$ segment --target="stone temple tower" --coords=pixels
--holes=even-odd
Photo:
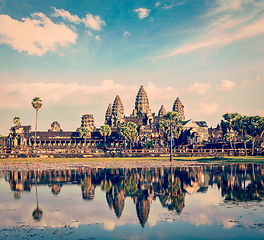
[[[111,102],[108,106],[105,116],[105,124],[110,125],[111,125],[112,110],[112,106]]]
[[[112,127],[117,127],[119,123],[123,123],[124,115],[124,110],[122,102],[119,96],[117,95],[115,99],[112,107],[111,124]]]
[[[158,116],[161,117],[166,114],[166,111],[164,105],[162,105],[158,113]]]
[[[174,103],[172,110],[173,111],[178,113],[179,117],[180,120],[185,121],[184,111],[183,107],[184,109],[184,107],[181,102],[178,96]]]
[[[85,127],[89,128],[89,129],[91,132],[95,130],[94,122],[94,118],[92,114],[85,114],[87,115],[83,115],[81,121],[81,127]]]
[[[143,87],[144,86],[141,86],[137,94],[135,102],[135,108],[131,116],[135,117],[138,116],[150,116],[152,115],[150,110],[149,107],[149,103],[147,95]]]

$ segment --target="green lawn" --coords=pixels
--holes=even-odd
[[[50,163],[55,162],[53,163],[60,162],[108,162],[112,161],[116,162],[121,161],[169,161],[169,157],[139,157],[117,158],[43,158],[39,157],[41,158],[16,158],[0,159],[0,164],[5,163],[39,163],[43,162]],[[174,161],[189,161],[200,162],[207,163],[205,162],[227,163],[243,163],[247,162],[252,163],[264,163],[264,156],[243,156],[239,157],[208,157],[204,158],[198,157],[174,157]]]

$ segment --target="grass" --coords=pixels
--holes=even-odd
[[[73,162],[71,163],[78,162],[110,162],[131,161],[136,161],[140,162],[147,161],[169,161],[169,157],[138,157],[116,158],[46,158],[40,157],[38,158],[16,158],[0,159],[0,164],[9,163],[64,163]],[[242,156],[238,157],[207,157],[203,158],[199,157],[174,157],[174,161],[191,161],[203,163],[211,162],[220,163],[264,163],[264,156]]]

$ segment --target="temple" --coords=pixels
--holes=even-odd
[[[162,104],[157,115],[151,111],[148,96],[143,86],[140,87],[135,99],[135,106],[130,116],[125,116],[123,103],[119,95],[116,96],[113,102],[108,105],[105,115],[104,124],[111,126],[111,136],[108,136],[106,140],[108,146],[113,149],[126,148],[124,140],[119,136],[118,131],[120,125],[130,122],[136,123],[139,138],[134,148],[140,149],[143,147],[143,143],[147,141],[152,141],[155,148],[159,148],[168,147],[168,139],[160,130],[159,122],[167,112]],[[104,139],[101,135],[99,129],[95,127],[93,114],[84,114],[81,118],[80,126],[76,128],[76,131],[63,131],[59,123],[55,121],[51,123],[51,128],[46,131],[41,131],[37,132],[36,147],[44,149],[47,154],[51,153],[56,148],[57,153],[77,153],[79,148],[85,145],[85,149],[96,152],[104,143]],[[208,127],[206,121],[201,121],[185,120],[184,107],[178,96],[172,105],[172,111],[178,113],[179,119],[182,120],[183,126],[180,136],[174,141],[174,145],[201,143],[208,141]],[[11,152],[13,148],[21,149],[17,151],[26,153],[30,152],[29,147],[33,148],[34,140],[34,133],[29,126],[16,125],[10,128],[10,133],[6,139],[6,153]],[[79,130],[84,127],[88,128],[91,134],[89,138],[80,137]]]

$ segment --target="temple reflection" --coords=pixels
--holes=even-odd
[[[264,166],[256,164],[232,164],[230,165],[205,165],[194,167],[162,168],[123,168],[115,169],[93,168],[82,168],[67,170],[51,170],[29,171],[8,171],[4,172],[5,180],[9,182],[10,188],[14,193],[14,198],[20,200],[20,193],[24,191],[31,191],[32,186],[36,188],[36,196],[37,206],[32,215],[35,219],[41,220],[42,212],[38,205],[37,185],[45,185],[49,186],[53,195],[59,195],[62,189],[65,184],[72,184],[79,185],[83,200],[94,200],[96,187],[100,187],[101,190],[105,192],[106,202],[117,218],[120,218],[125,208],[125,198],[130,197],[134,202],[138,219],[142,227],[144,227],[148,219],[151,209],[151,205],[153,201],[158,199],[163,207],[180,215],[185,207],[185,200],[186,194],[205,193],[210,186],[216,186],[220,189],[225,201],[239,201],[237,202],[260,201],[264,199]]]

